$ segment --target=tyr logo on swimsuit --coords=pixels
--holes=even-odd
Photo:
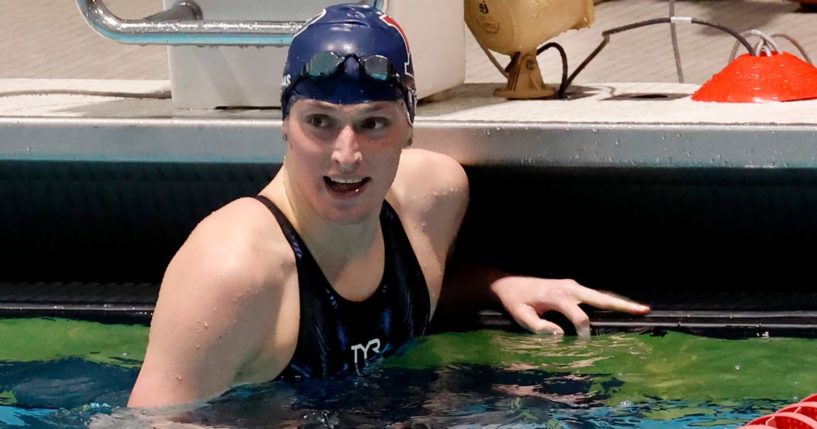
[[[368,354],[370,349],[375,353],[380,353],[381,344],[379,338],[375,338],[367,342],[365,346],[362,344],[356,344],[351,346],[351,349],[354,354],[354,362],[357,371],[362,366],[358,357],[361,354],[358,352],[362,352],[362,362],[364,366],[368,358]]]

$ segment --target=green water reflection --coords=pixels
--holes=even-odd
[[[657,421],[668,421],[686,416],[712,414],[713,410],[699,404],[716,404],[725,408],[738,407],[750,400],[768,404],[768,412],[783,403],[795,402],[817,390],[817,340],[796,338],[758,338],[734,340],[701,337],[675,332],[652,334],[621,333],[597,336],[588,340],[549,337],[499,331],[485,330],[465,333],[445,333],[422,338],[398,355],[382,361],[380,367],[416,370],[450,370],[460,366],[486,366],[503,370],[574,376],[591,382],[590,395],[623,412],[632,404],[651,403],[652,407],[644,416]],[[106,365],[129,368],[137,368],[143,360],[149,329],[144,326],[111,325],[58,319],[0,319],[0,363],[47,361],[76,358]],[[513,390],[510,394],[516,397],[538,394],[527,386],[497,386]],[[13,392],[0,392],[0,404],[15,404]]]
[[[148,328],[140,325],[114,325],[62,319],[0,319],[0,362],[19,362],[50,361],[69,358],[79,358],[98,363],[130,367],[139,367],[144,358],[148,335]]]
[[[622,382],[606,389],[614,403],[655,398],[670,400],[711,401],[725,403],[755,399],[771,399],[794,401],[817,391],[817,340],[797,338],[758,338],[734,340],[702,337],[676,332],[668,332],[662,335],[624,333],[599,336],[585,341],[574,338],[559,338],[493,331],[479,331],[467,333],[448,333],[428,337],[402,355],[386,360],[386,365],[420,368],[429,368],[460,364],[479,364],[512,369],[532,369],[592,376],[597,389],[601,391],[608,380],[616,379]]]

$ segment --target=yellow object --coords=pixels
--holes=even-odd
[[[551,96],[556,92],[553,88],[543,82],[536,57],[536,49],[547,40],[569,29],[578,29],[588,27],[594,20],[594,0],[465,0],[465,21],[479,43],[487,49],[512,56],[512,61],[508,68],[508,83],[506,87],[496,91],[495,95],[507,98],[519,99],[542,98]]]

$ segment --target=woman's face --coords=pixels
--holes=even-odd
[[[413,129],[408,122],[405,108],[401,102],[386,101],[347,105],[340,105],[309,99],[296,101],[283,125],[288,144],[285,164],[291,191],[297,193],[297,198],[307,203],[317,215],[329,221],[345,224],[355,224],[379,212],[383,201],[395,177],[401,152],[410,142]]]

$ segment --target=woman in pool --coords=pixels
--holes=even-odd
[[[173,259],[165,275],[153,320],[146,357],[128,405],[146,407],[176,404],[213,397],[236,385],[282,378],[321,377],[361,370],[369,361],[394,350],[413,337],[424,334],[440,296],[445,265],[468,203],[468,182],[462,167],[448,156],[410,148],[416,102],[411,56],[402,29],[389,17],[367,6],[340,5],[327,8],[293,38],[285,68],[282,92],[283,132],[287,147],[282,169],[257,197],[236,200],[203,219]],[[580,286],[572,281],[493,275],[485,279],[486,287],[520,325],[536,333],[561,334],[561,327],[538,317],[548,310],[560,311],[574,324],[579,335],[589,335],[589,322],[579,303],[636,314],[647,313],[648,308]]]

